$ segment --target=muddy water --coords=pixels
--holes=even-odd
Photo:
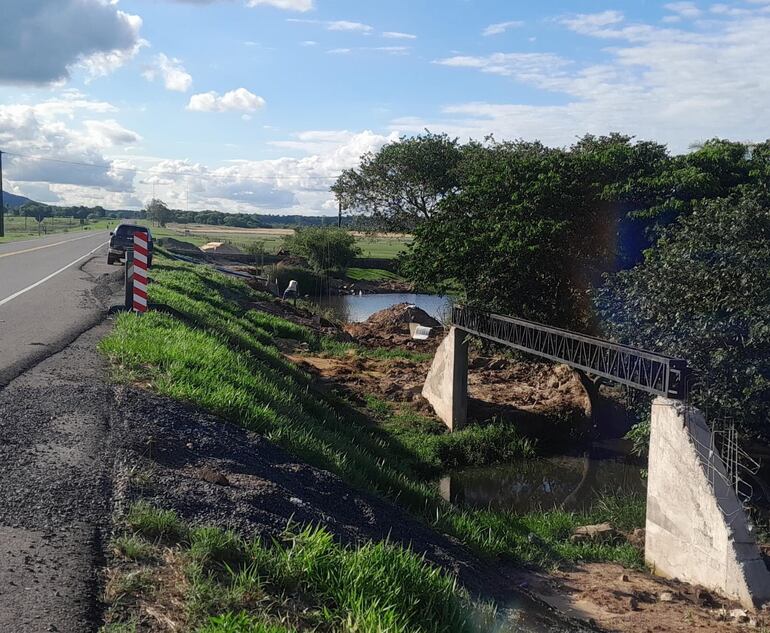
[[[640,468],[622,457],[599,459],[560,456],[556,457],[518,460],[512,463],[490,467],[469,469],[452,473],[441,480],[439,484],[442,496],[457,506],[511,510],[522,513],[541,509],[546,510],[564,506],[571,510],[587,509],[603,493],[619,491],[644,495],[645,487]]]
[[[337,296],[322,297],[318,301],[321,306],[328,307],[334,311],[338,318],[346,322],[364,322],[374,313],[400,303],[409,303],[417,306],[441,322],[447,321],[451,308],[451,300],[444,296],[425,294],[389,293],[383,294]]]

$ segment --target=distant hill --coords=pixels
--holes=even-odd
[[[9,208],[14,209],[18,208],[27,203],[33,201],[28,198],[20,196],[3,191],[3,202],[5,207]]]

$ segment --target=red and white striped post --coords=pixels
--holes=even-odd
[[[149,254],[148,239],[148,232],[138,232],[134,234],[133,280],[133,310],[138,313],[143,313],[147,311],[148,258]]]

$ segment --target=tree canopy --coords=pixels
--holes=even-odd
[[[695,203],[692,213],[682,216],[665,230],[659,242],[646,253],[644,262],[634,268],[609,276],[606,285],[598,291],[597,304],[606,330],[620,340],[687,359],[695,369],[693,398],[702,408],[735,420],[755,432],[770,438],[767,422],[770,415],[770,228],[770,211],[760,193],[746,191],[724,198]]]
[[[433,216],[440,201],[459,186],[456,171],[462,159],[462,150],[457,139],[452,139],[445,134],[428,133],[413,137],[403,137],[397,142],[386,144],[378,152],[365,154],[357,168],[345,170],[331,188],[345,210],[371,215],[379,221],[381,228],[394,231],[409,231]]]

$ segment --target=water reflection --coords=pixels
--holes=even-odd
[[[400,303],[409,303],[417,306],[434,318],[442,322],[446,321],[450,315],[452,303],[450,298],[438,295],[402,293],[389,293],[386,294],[350,295],[321,297],[318,301],[321,306],[330,308],[334,311],[338,318],[347,322],[361,322],[366,320],[374,313]]]
[[[505,465],[471,469],[455,472],[442,479],[439,484],[442,497],[456,505],[477,508],[511,509],[520,512],[542,509],[551,509],[563,506],[575,510],[588,508],[602,492],[621,490],[627,493],[645,494],[645,487],[640,468],[621,459],[609,459],[595,460],[577,457],[552,457],[554,458],[524,459]]]

